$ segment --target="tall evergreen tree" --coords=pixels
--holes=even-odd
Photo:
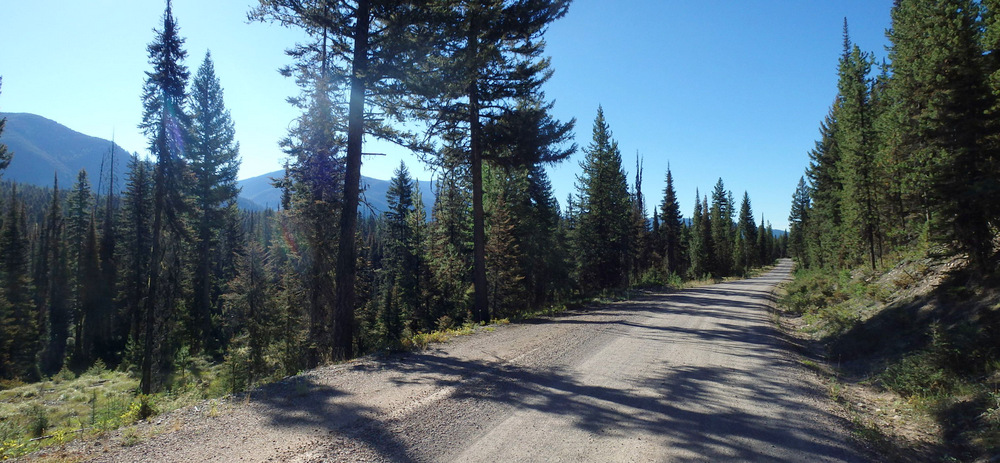
[[[7,168],[12,158],[13,154],[7,147],[4,143],[0,143],[0,175]],[[2,136],[6,122],[6,118],[0,118],[0,136]],[[0,76],[0,88],[2,88],[2,76]]]
[[[487,244],[486,248],[488,292],[491,315],[497,318],[514,316],[524,311],[529,298],[524,286],[524,277],[520,262],[521,252],[516,233],[516,222],[510,213],[506,189],[500,188],[496,195],[488,199],[487,208]]]
[[[756,235],[757,239],[756,249],[757,255],[757,266],[765,266],[771,264],[774,259],[773,255],[774,247],[774,239],[773,235],[768,235],[763,215],[762,214],[760,225],[758,226]]]
[[[232,228],[231,223],[237,221],[235,203],[239,190],[236,181],[240,163],[238,144],[235,140],[235,128],[223,98],[223,90],[216,75],[210,52],[207,53],[192,82],[188,106],[191,112],[189,141],[187,153],[190,169],[195,178],[192,194],[194,200],[195,230],[193,294],[189,329],[193,352],[197,353],[205,349],[210,351],[218,349],[220,340],[213,336],[212,317],[220,317],[220,299],[224,282],[232,276],[221,272],[229,257],[221,252],[222,233]]]
[[[565,233],[561,228],[559,205],[553,193],[551,183],[544,169],[539,164],[527,169],[522,170],[526,178],[526,194],[520,196],[521,208],[512,209],[518,213],[514,217],[525,216],[520,222],[517,234],[520,238],[523,271],[527,288],[531,295],[531,305],[537,308],[563,294],[571,287],[569,261]]]
[[[287,189],[291,192],[290,211],[299,224],[307,246],[304,257],[309,325],[306,366],[314,367],[330,359],[332,354],[332,329],[335,295],[334,267],[337,244],[335,231],[339,229],[344,169],[341,156],[342,140],[335,135],[333,105],[325,79],[318,79],[311,95],[311,103],[283,143],[285,149],[294,161],[286,169],[286,175],[290,180]]]
[[[968,252],[974,265],[982,269],[993,247],[989,221],[995,199],[991,194],[997,182],[993,171],[995,155],[989,144],[987,116],[992,105],[979,44],[978,2],[970,0],[899,0],[892,10],[892,27],[889,32],[892,73],[889,94],[894,104],[890,111],[897,142],[907,155],[905,161],[907,176],[901,179],[906,186],[908,202],[915,211],[920,212],[934,237],[957,244],[959,250]]]
[[[272,277],[269,273],[271,257],[269,252],[257,240],[250,240],[243,252],[237,259],[237,274],[229,284],[230,292],[226,294],[228,318],[236,332],[234,350],[244,347],[248,350],[247,359],[248,385],[252,385],[256,379],[265,375],[267,371],[265,356],[267,349],[271,344],[279,321],[276,319],[275,294]]]
[[[70,281],[67,251],[65,244],[65,221],[62,211],[57,177],[54,177],[52,199],[46,220],[46,226],[41,239],[45,242],[43,259],[47,273],[43,287],[39,286],[37,290],[45,293],[45,326],[41,327],[45,331],[43,352],[40,359],[40,370],[43,375],[52,375],[58,372],[64,364],[67,340],[69,335],[70,311]]]
[[[78,263],[78,275],[75,317],[74,324],[75,341],[72,362],[74,366],[81,369],[90,366],[96,358],[98,346],[109,334],[104,328],[109,326],[111,314],[104,311],[107,307],[102,307],[101,288],[101,267],[96,226],[96,218],[91,214]]]
[[[68,196],[67,229],[72,296],[72,305],[71,316],[74,340],[71,365],[76,369],[86,368],[88,362],[83,347],[83,321],[86,311],[92,309],[95,301],[92,297],[95,289],[92,285],[97,282],[92,279],[95,275],[90,273],[93,269],[89,268],[87,259],[91,257],[87,249],[90,227],[92,225],[94,197],[86,170],[82,170],[78,173],[77,180]]]
[[[430,267],[428,242],[429,238],[428,219],[418,181],[414,181],[413,208],[406,217],[411,234],[407,247],[415,258],[415,288],[416,304],[411,322],[411,327],[414,331],[427,330],[435,327],[434,322],[431,318],[432,313],[433,277]]]
[[[355,302],[356,256],[355,239],[361,179],[360,172],[363,138],[366,133],[404,144],[409,138],[389,126],[364,117],[369,105],[398,119],[400,115],[396,108],[400,95],[409,92],[407,83],[416,80],[405,77],[414,68],[413,61],[426,55],[422,48],[430,41],[415,38],[418,30],[426,32],[427,28],[416,24],[425,24],[429,9],[421,2],[399,2],[372,0],[357,0],[345,2],[277,0],[260,0],[260,6],[251,13],[252,18],[279,22],[285,25],[300,27],[319,38],[317,47],[298,46],[290,52],[301,71],[318,63],[324,79],[329,69],[344,77],[349,91],[346,127],[337,129],[346,133],[344,177],[336,259],[336,295],[331,315],[331,352],[334,358],[350,358],[353,353],[353,314]],[[310,51],[319,49],[318,55]]]
[[[99,258],[100,264],[100,278],[98,282],[99,312],[100,322],[95,344],[96,354],[108,366],[117,365],[120,360],[120,326],[122,321],[117,312],[116,295],[118,272],[118,263],[116,254],[119,240],[117,217],[119,213],[120,201],[117,190],[117,180],[115,170],[116,145],[112,141],[109,153],[108,185],[105,195],[100,228]]]
[[[757,227],[755,223],[749,196],[745,191],[737,221],[734,249],[734,262],[737,269],[744,275],[751,269],[759,266],[759,259]]]
[[[683,274],[682,255],[680,236],[683,225],[683,220],[673,183],[672,171],[668,168],[665,180],[664,197],[660,206],[659,233],[663,249],[662,254],[664,261],[664,268],[667,274]]]
[[[435,294],[434,311],[428,317],[436,323],[445,316],[457,321],[470,310],[467,299],[472,281],[470,252],[472,240],[471,199],[469,194],[467,169],[459,165],[443,169],[442,174],[436,181],[436,191],[428,239],[428,257],[434,278]]]
[[[579,227],[577,231],[577,245],[581,283],[588,291],[620,287],[627,283],[628,267],[632,231],[631,200],[618,146],[604,117],[603,109],[599,107],[593,127],[593,141],[584,151],[586,156],[581,165],[583,172],[577,179],[577,189],[581,197]]]
[[[0,234],[0,336],[0,377],[8,379],[14,378],[29,381],[38,379],[36,357],[40,349],[38,319],[35,313],[35,305],[32,297],[35,289],[30,277],[29,243],[26,230],[24,206],[17,198],[17,193],[12,187],[11,199]]]
[[[809,154],[811,161],[806,173],[811,185],[812,211],[809,216],[810,224],[808,236],[804,237],[809,251],[809,263],[821,267],[834,267],[842,265],[843,247],[841,243],[841,209],[840,204],[843,188],[838,171],[841,155],[837,142],[838,126],[836,116],[836,108],[839,103],[835,103],[820,126],[820,138]]]
[[[123,242],[118,247],[116,259],[119,264],[118,292],[117,297],[121,322],[120,331],[116,337],[119,338],[119,348],[125,350],[124,360],[130,365],[137,366],[141,363],[141,345],[143,333],[141,329],[143,325],[142,301],[147,283],[149,267],[151,262],[153,193],[153,166],[134,154],[129,160],[125,191],[123,195],[119,226]],[[129,345],[132,349],[124,349]]]
[[[643,171],[641,162],[637,152],[636,169],[636,174],[633,192],[631,196],[632,200],[631,217],[633,231],[630,246],[629,260],[630,274],[633,279],[638,279],[642,272],[649,268],[650,244],[650,232],[649,223],[645,215],[645,203],[641,188]]]
[[[418,249],[413,248],[413,224],[408,218],[414,211],[414,184],[405,165],[401,162],[400,167],[396,169],[387,192],[387,210],[384,214],[387,231],[384,265],[388,296],[383,307],[382,324],[386,341],[394,348],[402,336],[404,321],[412,318],[417,309],[419,294]]]
[[[182,151],[186,141],[184,128],[187,124],[187,117],[184,112],[185,90],[189,74],[183,62],[186,56],[177,25],[172,13],[171,2],[167,0],[162,29],[154,30],[156,37],[147,47],[149,63],[154,69],[146,72],[146,79],[143,89],[143,118],[139,126],[150,141],[150,150],[157,160],[154,172],[150,262],[147,284],[143,294],[143,339],[140,390],[145,396],[153,391],[153,363],[167,357],[160,347],[165,347],[157,340],[165,333],[156,331],[157,319],[164,319],[172,308],[171,302],[176,296],[165,283],[167,275],[161,273],[161,267],[167,268],[168,273],[178,271],[170,265],[177,262],[170,253],[177,250],[180,238],[186,234],[181,214],[186,208],[182,197],[183,165]],[[159,359],[154,359],[154,345],[160,352]],[[144,409],[141,414],[146,415],[150,410]]]
[[[262,1],[259,7],[251,12],[251,19],[276,21],[285,26],[301,28],[309,33],[309,44],[298,44],[287,52],[295,63],[280,70],[284,76],[295,78],[302,89],[301,96],[288,100],[304,112],[280,144],[293,161],[286,166],[284,189],[288,198],[283,207],[292,209],[293,217],[301,224],[308,251],[304,258],[309,325],[306,366],[314,367],[334,356],[334,318],[342,312],[336,305],[337,293],[334,269],[339,243],[344,240],[350,257],[355,255],[353,229],[349,234],[341,232],[341,214],[344,210],[345,182],[344,139],[341,121],[344,114],[334,102],[339,90],[336,63],[341,53],[348,53],[353,47],[336,34],[353,28],[343,21],[352,21],[354,11],[348,3],[334,5],[326,1],[304,2]],[[338,320],[337,329],[352,332],[353,318],[348,320]],[[359,23],[370,20],[369,15],[358,15]],[[353,294],[354,283],[342,289]],[[335,50],[337,42],[343,45]]]
[[[450,152],[469,167],[472,185],[473,235],[474,317],[481,322],[489,319],[485,251],[486,241],[483,199],[483,161],[495,161],[523,165],[561,160],[574,150],[556,150],[548,148],[565,141],[573,123],[563,124],[547,116],[552,104],[545,103],[540,88],[550,77],[549,60],[540,58],[545,43],[542,38],[548,24],[566,14],[569,0],[512,1],[508,0],[445,0],[441,4],[444,17],[438,22],[442,44],[426,64],[428,74],[435,77],[423,93],[423,117],[434,120],[440,136],[452,137],[460,133],[461,149]],[[512,150],[495,140],[501,140],[516,132],[519,146]]]
[[[79,281],[79,264],[90,222],[93,211],[94,197],[87,172],[82,169],[78,174],[76,182],[73,186],[67,200],[67,238],[69,246],[73,281]]]
[[[696,190],[696,200],[692,218],[692,223],[690,253],[690,273],[693,278],[701,278],[713,272],[714,250],[711,231],[711,219],[708,212],[708,205],[707,196],[703,202],[700,196],[700,192]]]
[[[808,254],[806,251],[806,228],[809,224],[811,204],[810,194],[811,194],[809,187],[806,183],[805,178],[801,177],[793,195],[791,208],[788,220],[789,224],[789,254],[797,259],[801,265],[809,266]]]
[[[841,166],[838,170],[844,190],[841,202],[844,238],[850,249],[864,249],[873,270],[881,251],[881,231],[878,205],[880,201],[878,196],[879,184],[876,160],[874,113],[871,98],[873,82],[869,77],[872,64],[871,55],[860,51],[858,45],[853,45],[850,52],[844,55],[840,60],[838,90],[841,99],[838,108],[838,145],[841,152]],[[845,21],[844,41],[849,43]]]
[[[710,213],[711,231],[714,252],[713,273],[716,277],[730,276],[734,263],[733,241],[734,232],[733,215],[734,209],[730,198],[731,193],[726,190],[723,182],[720,177],[713,190]]]

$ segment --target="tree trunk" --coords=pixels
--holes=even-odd
[[[149,274],[143,299],[143,309],[145,322],[142,360],[141,367],[140,392],[144,395],[149,395],[152,390],[152,360],[155,314],[155,310],[159,281],[159,270],[162,257],[162,219],[165,197],[166,164],[170,162],[166,138],[165,123],[161,121],[158,135],[157,146],[159,153],[159,158],[154,181],[154,197],[153,226],[151,232],[152,246],[150,258]],[[144,400],[140,414],[147,417],[150,412]],[[165,108],[162,115],[165,119]]]
[[[336,266],[336,296],[334,308],[332,328],[332,355],[335,360],[347,359],[353,356],[353,333],[357,252],[355,243],[360,187],[360,173],[364,127],[364,113],[368,58],[368,41],[370,21],[370,0],[358,0],[354,33],[354,42],[348,122],[348,132],[344,194],[341,218],[339,245]]]
[[[489,313],[485,256],[485,226],[483,202],[483,195],[481,131],[481,127],[479,119],[479,106],[476,81],[470,84],[469,94],[470,114],[470,138],[473,216],[473,242],[474,252],[473,259],[474,305],[475,322],[489,321]]]

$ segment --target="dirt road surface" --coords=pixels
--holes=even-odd
[[[122,446],[122,436],[87,444],[88,459],[111,462],[270,461],[466,461],[471,462],[576,461],[861,461],[865,458],[851,447],[843,420],[830,413],[825,393],[794,359],[770,320],[768,308],[773,287],[788,276],[792,263],[783,260],[777,268],[762,277],[663,294],[582,310],[540,321],[499,327],[416,352],[322,368],[254,392],[249,401],[211,410],[190,410],[157,418],[158,424],[131,436],[131,447]]]

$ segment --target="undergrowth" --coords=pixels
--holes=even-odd
[[[155,415],[193,404],[205,399],[221,397],[247,386],[246,378],[232,372],[232,362],[212,363],[206,358],[198,357],[184,360],[177,365],[174,373],[167,378],[165,391],[149,396],[138,394],[138,379],[129,372],[109,370],[101,362],[78,375],[66,369],[43,381],[29,384],[6,382],[0,389],[0,460],[16,458],[49,446],[62,444],[80,437],[99,435],[135,424],[145,418],[144,413]]]
[[[918,448],[932,448],[936,458],[965,461],[1000,457],[1000,303],[1000,288],[995,277],[983,278],[960,268],[949,273],[944,270],[946,261],[910,257],[885,268],[835,272],[813,269],[798,269],[778,305],[788,315],[802,318],[801,328],[823,347],[832,366],[839,367],[860,387],[865,384],[882,391],[890,391],[917,413],[938,424],[938,441]],[[857,417],[856,435],[884,446],[886,438],[872,433],[872,420]],[[942,277],[936,287],[926,286],[925,279],[936,272]]]

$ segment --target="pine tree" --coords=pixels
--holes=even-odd
[[[400,167],[396,169],[390,183],[386,198],[388,207],[384,215],[386,227],[386,252],[384,266],[387,296],[383,309],[382,323],[385,341],[392,347],[396,347],[402,336],[404,321],[412,318],[417,309],[419,285],[417,280],[419,275],[417,249],[412,248],[413,238],[412,222],[408,218],[414,210],[414,184],[405,165],[401,162]]]
[[[66,345],[69,333],[71,295],[70,290],[69,261],[65,244],[65,220],[62,213],[58,182],[55,176],[51,201],[46,221],[46,225],[42,239],[45,245],[42,257],[47,273],[43,288],[40,284],[37,291],[45,293],[46,313],[45,319],[46,323],[43,327],[45,331],[43,351],[40,360],[40,370],[43,375],[53,375],[63,367],[66,353]]]
[[[79,264],[90,222],[94,200],[87,172],[85,170],[81,170],[67,200],[67,236],[70,252],[70,258],[73,281],[79,281]]]
[[[13,156],[13,152],[9,151],[6,145],[0,142],[0,175],[8,167],[11,160]],[[2,136],[6,122],[6,118],[0,118],[0,136]],[[0,88],[2,88],[2,76],[0,76]]]
[[[788,220],[789,224],[789,254],[798,260],[801,265],[808,267],[810,263],[808,255],[806,251],[806,227],[810,226],[811,193],[809,187],[806,183],[804,177],[801,177],[793,195],[791,208]]]
[[[0,336],[0,378],[33,381],[39,378],[36,357],[40,349],[40,334],[33,296],[35,288],[30,278],[29,246],[26,230],[24,206],[17,198],[17,193],[12,186],[11,203],[8,207],[0,234]]]
[[[863,249],[867,252],[871,267],[875,269],[876,259],[881,255],[881,231],[878,207],[879,173],[876,169],[876,158],[874,123],[875,118],[871,97],[873,83],[869,76],[873,62],[870,54],[861,52],[857,44],[840,60],[838,90],[839,94],[837,143],[841,152],[841,165],[838,169],[844,189],[842,201],[844,241],[850,249]],[[844,41],[849,43],[845,20]]]
[[[974,266],[983,268],[992,249],[992,237],[989,224],[996,183],[993,149],[989,147],[988,118],[992,104],[979,43],[978,3],[970,0],[901,0],[893,7],[889,54],[892,64],[892,79],[889,88],[892,127],[900,150],[907,154],[904,164],[908,175],[902,178],[906,191],[906,200],[913,210],[920,213],[934,238],[957,244],[958,249],[969,253]]]
[[[218,317],[219,298],[223,290],[222,285],[232,276],[220,272],[228,258],[221,250],[222,235],[236,219],[234,205],[239,190],[236,181],[240,163],[238,145],[235,140],[235,128],[224,103],[222,88],[215,72],[211,55],[208,51],[193,80],[188,105],[191,111],[190,132],[187,154],[190,168],[195,178],[192,194],[194,200],[195,230],[193,294],[189,330],[193,353],[218,349],[220,340],[213,336],[212,316]]]
[[[458,136],[462,143],[461,150],[452,150],[452,155],[468,166],[472,184],[473,240],[474,317],[478,321],[489,320],[485,252],[486,241],[483,196],[483,161],[497,161],[522,165],[559,160],[568,156],[573,150],[552,150],[546,149],[565,140],[574,123],[562,124],[547,116],[552,104],[545,103],[540,88],[551,75],[549,60],[539,58],[546,43],[542,39],[547,25],[567,13],[569,0],[510,1],[506,0],[445,0],[440,7],[445,16],[438,23],[441,43],[426,64],[428,74],[420,77],[434,76],[422,95],[423,117],[437,121],[433,125],[442,128],[437,134],[445,138]],[[510,149],[495,139],[505,139],[508,134],[517,134],[520,148]],[[528,128],[527,132],[515,128]]]
[[[248,351],[247,360],[248,386],[253,385],[256,379],[265,376],[267,369],[265,354],[273,339],[277,324],[273,278],[269,273],[271,257],[269,252],[256,240],[251,240],[244,249],[244,253],[238,256],[236,260],[237,274],[229,284],[230,292],[225,295],[229,323],[233,325],[231,329],[237,333],[231,351],[235,351],[245,347]]]
[[[636,169],[636,174],[634,186],[634,190],[631,195],[631,219],[633,228],[630,246],[629,261],[631,279],[637,279],[650,265],[649,261],[650,249],[650,234],[649,223],[645,215],[645,208],[644,199],[641,189],[643,168],[637,152]]]
[[[676,274],[683,274],[683,262],[680,238],[683,220],[673,183],[672,173],[668,165],[665,181],[664,197],[660,206],[659,229],[662,245],[662,254],[664,261],[664,268],[667,275]]]
[[[346,119],[346,138],[343,187],[336,261],[336,291],[331,317],[330,350],[336,360],[353,356],[353,314],[355,302],[356,256],[355,240],[361,176],[362,139],[367,132],[384,139],[404,143],[411,139],[388,125],[364,118],[370,104],[398,120],[397,99],[409,91],[405,75],[414,67],[412,62],[426,55],[420,47],[430,42],[414,36],[417,30],[426,30],[418,26],[429,10],[420,2],[382,2],[367,0],[333,3],[322,1],[261,0],[261,5],[250,14],[253,19],[274,21],[304,29],[317,38],[317,46],[298,46],[288,53],[297,61],[300,82],[303,74],[316,74],[314,70],[318,63],[320,79],[327,79],[329,70],[346,77],[349,98]]]
[[[720,177],[713,190],[710,213],[711,231],[712,240],[714,247],[713,251],[714,258],[712,272],[717,278],[731,275],[734,262],[733,241],[734,231],[733,216],[734,208],[730,199],[731,193],[726,190],[723,182]]]
[[[522,261],[522,270],[527,288],[531,296],[532,307],[536,308],[553,301],[571,287],[569,261],[565,233],[561,228],[559,205],[553,194],[552,186],[544,169],[539,164],[519,171],[524,174],[526,187],[519,197],[520,207],[515,209],[514,219],[520,218],[518,229],[515,233],[519,238]]]
[[[489,310],[493,317],[500,318],[511,317],[521,313],[527,307],[528,295],[525,287],[522,269],[520,244],[517,235],[518,222],[511,214],[511,207],[507,201],[507,185],[489,185],[505,175],[498,175],[487,168],[485,189],[487,208],[487,244],[486,249]]]
[[[583,172],[577,179],[577,186],[581,199],[576,248],[578,252],[581,285],[588,291],[622,287],[627,283],[628,267],[632,231],[631,200],[618,146],[604,117],[603,109],[599,107],[593,127],[593,141],[584,151],[586,156],[581,165]]]
[[[92,297],[94,289],[91,285],[95,282],[89,272],[93,270],[86,265],[89,257],[87,246],[89,229],[92,222],[94,199],[87,173],[84,169],[78,173],[77,180],[69,194],[67,202],[67,231],[72,298],[71,320],[73,345],[71,366],[78,370],[87,367],[87,359],[83,351],[83,321],[85,310],[92,309],[91,305],[95,302]]]
[[[748,193],[745,192],[741,205],[736,228],[736,233],[734,247],[734,262],[737,270],[744,275],[750,270],[759,265],[759,252],[757,246],[758,241],[757,228],[755,223]]]
[[[433,275],[429,266],[428,246],[429,232],[425,207],[419,186],[419,182],[414,181],[413,208],[406,217],[411,234],[407,247],[415,257],[415,267],[416,273],[414,277],[416,285],[414,289],[416,300],[416,305],[410,322],[412,331],[428,330],[435,327],[432,317]]]
[[[161,342],[166,333],[156,329],[157,320],[168,318],[176,292],[170,291],[177,282],[179,239],[186,234],[181,215],[186,208],[182,197],[183,165],[182,155],[187,117],[184,112],[185,90],[189,73],[183,61],[186,56],[176,23],[173,17],[170,0],[167,0],[162,30],[154,30],[156,37],[147,48],[153,71],[147,71],[143,92],[143,118],[139,126],[150,141],[150,150],[157,158],[153,183],[153,199],[149,275],[143,297],[142,371],[140,381],[140,392],[146,396],[153,391],[153,363],[171,357]],[[142,415],[148,414],[149,410],[144,408]]]
[[[757,228],[757,241],[756,245],[757,259],[757,266],[763,266],[770,265],[774,259],[772,256],[774,252],[774,239],[773,235],[768,235],[767,229],[763,215],[762,215],[760,224]]]
[[[471,200],[469,192],[467,169],[458,165],[445,168],[436,182],[436,191],[428,239],[428,259],[434,278],[435,295],[433,304],[434,310],[428,317],[437,325],[443,316],[455,321],[465,317],[470,309],[467,296],[472,288],[471,259],[469,259],[472,241]]]
[[[690,256],[691,265],[689,271],[692,278],[700,278],[710,274],[713,270],[714,252],[711,230],[711,219],[708,213],[708,204],[707,196],[703,202],[700,196],[700,192],[696,190],[696,199],[692,221]]]
[[[820,126],[821,137],[809,154],[811,161],[806,173],[811,185],[812,208],[809,217],[808,235],[804,237],[808,251],[810,264],[822,267],[839,267],[843,261],[843,247],[841,243],[841,201],[843,186],[838,171],[841,155],[837,142],[836,103]]]
[[[987,174],[980,179],[980,186],[983,196],[996,198],[1000,193],[1000,156],[997,152],[1000,148],[1000,3],[996,0],[982,0],[981,4],[984,27],[983,34],[983,47],[985,54],[985,68],[987,84],[991,93],[990,100],[992,106],[989,111],[987,123],[991,135],[986,141],[988,149],[983,167],[987,169]],[[1000,221],[1000,207],[994,200],[989,203],[992,207],[987,212],[995,227]]]
[[[336,231],[339,230],[344,170],[341,154],[342,142],[335,134],[334,108],[325,79],[318,79],[311,94],[309,106],[290,131],[290,136],[281,142],[293,162],[285,169],[289,182],[290,199],[289,208],[298,224],[307,245],[305,259],[305,275],[308,294],[309,342],[306,364],[312,368],[332,358],[332,328],[335,297],[334,265],[337,250]]]
[[[121,338],[119,326],[122,322],[117,312],[116,295],[118,272],[117,251],[119,238],[117,226],[120,199],[116,190],[117,181],[114,168],[116,147],[112,141],[109,153],[109,163],[108,182],[100,228],[99,256],[100,266],[100,278],[98,282],[99,312],[100,322],[95,344],[96,355],[108,366],[117,365],[120,360]]]
[[[146,286],[151,258],[152,236],[153,184],[153,166],[134,155],[130,158],[126,180],[126,187],[123,195],[119,226],[122,238],[122,242],[117,251],[116,261],[120,263],[119,270],[117,302],[120,309],[119,314],[123,324],[117,337],[121,339],[119,348],[126,350],[123,360],[129,365],[138,366],[142,361],[140,348],[143,337],[143,324],[142,301]],[[124,349],[129,342],[132,346],[132,350]]]
[[[96,227],[96,218],[91,214],[78,263],[78,273],[76,307],[74,319],[75,344],[71,363],[79,369],[89,367],[96,358],[98,344],[103,336],[108,335],[102,328],[108,324],[111,313],[105,313],[102,306],[101,293],[101,268]]]

